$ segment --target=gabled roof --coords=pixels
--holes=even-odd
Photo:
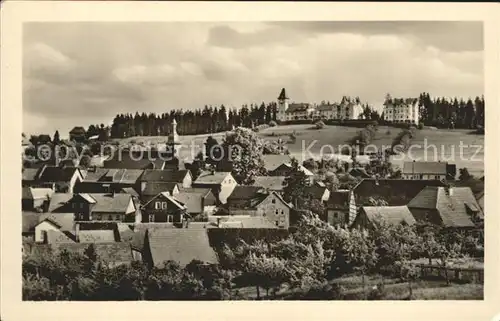
[[[443,187],[426,187],[413,199],[409,202],[408,207],[411,209],[419,209],[434,210],[438,213],[443,224],[448,227],[473,227],[474,225],[469,214],[468,215],[467,210],[474,209],[478,211],[478,216],[483,218],[483,214],[470,188],[466,187],[457,187],[449,188],[449,192]]]
[[[133,197],[139,197],[139,194],[134,188],[130,187],[126,187],[128,188],[123,188],[121,191],[121,193],[129,194],[130,195]]]
[[[145,170],[143,175],[140,181],[157,182],[165,182],[182,183],[186,175],[190,175],[189,170],[179,170],[181,171],[173,170]]]
[[[105,160],[103,163],[103,168],[116,169],[154,169],[163,169],[165,165],[165,161],[159,158],[152,160],[145,158],[140,159],[137,156],[137,160],[132,158],[129,152],[124,152],[120,155],[115,155],[109,159]],[[133,151],[131,155],[134,155]]]
[[[171,195],[173,190],[177,187],[177,183],[173,182],[146,182],[145,185],[145,189],[140,193],[144,196],[153,196],[157,195],[162,192],[169,192]]]
[[[311,108],[311,105],[308,103],[291,103],[286,111],[286,113],[303,112],[304,112]]]
[[[414,161],[412,162],[404,162],[402,173],[405,174],[421,174],[442,175],[447,175],[447,162],[426,162]]]
[[[328,190],[326,187],[322,187],[315,185],[311,186],[307,186],[304,191],[305,191],[306,195],[310,195],[313,199],[321,199]]]
[[[210,188],[205,188],[195,187],[187,188],[181,187],[183,186],[179,184],[177,185],[178,187],[180,192],[194,193],[198,193],[203,195],[203,197],[206,197],[213,192],[212,191]]]
[[[41,215],[40,216],[37,225],[43,222],[43,221],[47,221],[51,223],[56,226],[59,230],[64,231],[72,231],[74,228],[74,214],[72,213],[59,213],[55,214],[51,213],[45,213]]]
[[[391,206],[407,205],[409,201],[415,197],[419,192],[427,186],[444,186],[444,183],[438,180],[416,180],[394,179],[364,179],[353,188],[357,206],[366,205],[370,205],[369,200],[371,198],[380,198],[384,200]]]
[[[81,173],[79,169],[75,167],[64,167],[46,166],[39,175],[37,179],[42,182],[69,182],[76,172],[80,172]]]
[[[175,199],[182,203],[187,208],[187,212],[191,214],[195,214],[202,213],[204,209],[203,208],[202,203],[203,205],[203,198],[204,198],[206,194],[200,193],[182,191],[175,195]]]
[[[132,199],[131,195],[123,193],[117,193],[113,194],[87,194],[92,197],[96,202],[92,209],[92,211],[98,212],[111,213],[127,214],[128,207]]]
[[[241,185],[235,187],[232,192],[227,199],[229,204],[231,202],[229,201],[240,200],[248,200],[256,198],[257,196],[261,197],[265,196],[266,198],[269,193],[263,189],[264,188],[257,186],[253,186]]]
[[[287,163],[291,163],[292,159],[289,155],[284,155],[278,154],[280,155],[268,154],[267,154],[262,156],[264,164],[264,166],[267,171],[271,171],[277,168],[281,165]]]
[[[330,209],[334,209],[345,210],[349,209],[350,197],[350,191],[348,190],[338,190],[330,193],[330,196],[328,201],[327,202],[327,208]]]
[[[232,173],[228,172],[211,172],[205,171],[200,174],[194,182],[195,184],[210,185],[219,185]]]
[[[102,180],[103,178],[110,170],[109,168],[104,168],[94,167],[96,168],[91,168],[87,169],[85,177],[84,176],[83,182],[96,182]]]
[[[306,176],[314,176],[314,173],[312,172],[302,165],[299,165],[299,170],[303,172]],[[288,169],[292,169],[292,167],[291,163],[285,163],[280,165],[274,170]]]
[[[416,221],[407,206],[380,206],[382,207],[374,206],[363,206],[362,209],[366,214],[368,219],[371,221],[380,217],[388,223],[396,225],[404,222],[409,225],[412,225],[416,223]]]
[[[284,187],[284,183],[287,177],[283,176],[255,176],[253,186],[255,186],[270,190],[278,191],[282,191]]]
[[[47,230],[45,231],[46,235],[46,243],[48,244],[75,243],[75,241],[67,235],[67,234],[60,230]]]
[[[141,207],[146,207],[146,206],[157,198],[159,197],[163,197],[169,201],[175,206],[179,209],[181,209],[182,210],[187,208],[174,197],[176,196],[172,196],[167,192],[162,192],[160,193],[151,199]]]
[[[200,229],[196,228],[192,229],[188,228],[186,229],[164,229],[148,230],[148,241],[152,259],[155,266],[162,267],[165,261],[173,261],[178,262],[182,267],[188,264],[193,260],[197,260],[208,263],[214,264],[218,262],[215,251],[211,248],[206,229]]]
[[[72,208],[70,203],[69,205],[69,201],[73,198],[73,194],[65,193],[54,193],[51,198],[49,205],[48,212],[59,213],[72,213]]]
[[[39,188],[27,187],[23,187],[22,190],[22,199],[31,200],[47,199],[51,197],[54,192],[52,189],[48,188]]]

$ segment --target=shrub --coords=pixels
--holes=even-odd
[[[324,122],[320,120],[321,121],[316,122],[315,124],[315,128],[318,129],[323,129],[325,127],[325,123]]]
[[[268,125],[270,126],[268,127],[273,127],[277,126],[277,125],[276,121],[270,121]]]
[[[379,283],[371,289],[367,296],[367,299],[370,300],[380,300],[384,299],[385,295],[385,289],[383,284],[381,283]]]
[[[419,123],[417,127],[420,131],[421,130],[424,128],[424,125],[421,123]]]

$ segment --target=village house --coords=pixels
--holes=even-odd
[[[243,215],[263,217],[280,228],[284,228],[287,229],[290,225],[290,214],[292,207],[292,205],[286,202],[278,192],[269,192],[258,187],[252,186],[237,186],[228,198],[227,207],[230,215]]]
[[[285,186],[285,182],[286,178],[285,176],[254,176],[254,181],[252,185],[258,187],[271,191],[282,192]]]
[[[62,193],[73,193],[75,185],[83,180],[83,172],[78,168],[72,167],[41,166],[43,167],[37,169],[31,168],[23,169],[22,176],[22,187],[47,188],[53,189],[55,192]]]
[[[85,176],[82,181],[75,185],[75,192],[80,193],[118,193],[125,188],[131,188],[138,191],[140,187],[140,179],[144,171],[135,169],[112,169],[95,167],[91,167],[86,172]]]
[[[337,190],[330,193],[330,196],[326,204],[326,220],[330,225],[335,226],[350,226],[353,222],[357,214],[357,210],[354,195],[350,190]]]
[[[56,214],[48,213],[38,218],[38,223],[34,227],[34,241],[40,243],[71,242],[75,242],[69,234],[74,230],[74,215],[71,213],[60,213]],[[48,231],[53,231],[56,233],[48,233]]]
[[[172,261],[177,262],[180,266],[185,266],[195,260],[208,264],[214,264],[218,263],[217,255],[210,244],[206,229],[202,228],[170,229],[148,229],[145,234],[145,248],[143,256],[144,260],[149,266],[162,267],[166,261]]]
[[[143,218],[142,222],[147,223],[183,223],[187,217],[187,208],[181,203],[173,196],[167,192],[161,192],[156,196],[142,206],[141,210],[143,214]]]
[[[403,178],[409,180],[444,180],[449,178],[454,179],[456,171],[455,165],[449,164],[446,162],[429,162],[414,161],[410,162],[405,162],[403,166],[402,175]],[[454,169],[455,173],[452,173]]]
[[[410,225],[414,225],[416,221],[412,214],[407,206],[362,206],[352,225],[353,228],[362,229],[370,229],[374,227],[377,222],[382,221],[389,224],[396,225],[401,224]]]
[[[304,191],[305,195],[310,198],[321,202],[322,203],[326,202],[329,200],[330,196],[331,193],[329,189],[324,186],[314,185],[310,185],[312,186],[307,186]]]
[[[284,163],[279,166],[268,174],[271,176],[286,176],[284,177],[290,176],[293,170],[291,163]],[[306,175],[307,179],[307,183],[311,185],[314,183],[314,173],[309,170],[302,165],[299,165],[299,170],[303,172]]]
[[[50,188],[44,188],[22,187],[22,211],[42,211],[45,203],[50,201],[51,196],[55,192]]]
[[[280,165],[285,164],[291,164],[292,160],[290,156],[285,154],[266,154],[262,156],[262,158],[264,163],[264,167],[267,172],[271,172],[278,168]]]
[[[471,190],[469,187],[442,187],[428,186],[421,191],[408,203],[408,207],[417,221],[439,225],[448,228],[455,228],[462,229],[473,228],[484,220],[484,215]]]
[[[217,200],[210,189],[206,188],[191,188],[187,189],[183,189],[174,195],[175,199],[186,207],[187,212],[191,218],[204,214],[207,215],[214,213],[216,209]]]
[[[131,195],[123,193],[111,193],[105,194],[89,193],[67,194],[57,193],[52,196],[47,212],[52,213],[74,213],[76,221],[83,222],[97,221],[104,222],[128,222],[132,223],[141,221],[141,215],[137,211]]]
[[[439,180],[416,180],[394,179],[364,179],[355,186],[352,189],[355,198],[355,202],[357,207],[373,205],[372,201],[384,201],[389,206],[402,206],[406,205],[423,189],[428,186],[444,186],[445,184]]]
[[[227,201],[227,199],[232,192],[234,188],[238,185],[236,181],[230,172],[203,171],[197,178],[193,183],[193,187],[200,188],[210,188],[212,192],[217,198],[221,204],[225,204]]]
[[[106,160],[103,161],[103,167],[110,169],[134,169],[138,170],[153,169],[164,169],[166,164],[165,158],[154,158],[147,155],[155,152],[144,150],[136,150],[124,149],[115,152],[109,156]]]
[[[359,119],[363,112],[363,108],[358,100],[347,97],[343,97],[341,103],[337,104],[322,104],[315,108],[315,118],[327,120],[345,120]]]
[[[180,188],[190,188],[192,185],[192,176],[190,170],[145,170],[141,178],[140,189],[141,201],[143,205],[161,192],[167,192],[171,195],[176,195],[179,191]]]

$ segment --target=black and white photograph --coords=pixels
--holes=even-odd
[[[485,232],[486,220],[485,145],[487,117],[498,103],[485,94],[485,22],[466,20],[310,20],[279,21],[23,21],[21,49],[21,134],[21,153],[20,207],[8,215],[21,216],[20,268],[22,301],[365,301],[485,300]],[[15,167],[2,166],[5,171],[19,172]]]

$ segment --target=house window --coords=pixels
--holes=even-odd
[[[276,203],[276,200],[274,199],[272,199],[271,203],[274,204]]]
[[[121,216],[120,215],[116,215],[116,221],[121,221]]]
[[[277,227],[279,224],[279,222],[277,221],[275,223]]]
[[[108,220],[110,221],[114,220],[113,219],[112,215],[108,215]]]
[[[80,205],[80,209],[83,209],[83,203],[78,204]]]
[[[150,214],[149,217],[149,222],[154,222],[155,221],[154,218],[154,214]]]
[[[284,215],[284,210],[281,210],[281,214]]]
[[[435,177],[436,180],[439,180],[440,178],[439,174],[438,176],[437,174]]]
[[[72,203],[72,209],[75,209],[76,208],[76,204],[74,203]]]
[[[173,215],[167,215],[167,222],[172,223],[173,221]]]
[[[275,212],[277,216],[279,214],[279,210],[277,208]]]
[[[102,217],[101,215],[97,215],[96,218],[97,221],[99,221],[103,218]]]
[[[158,210],[163,210],[167,209],[167,202],[161,202],[159,201],[155,203],[155,209]]]

